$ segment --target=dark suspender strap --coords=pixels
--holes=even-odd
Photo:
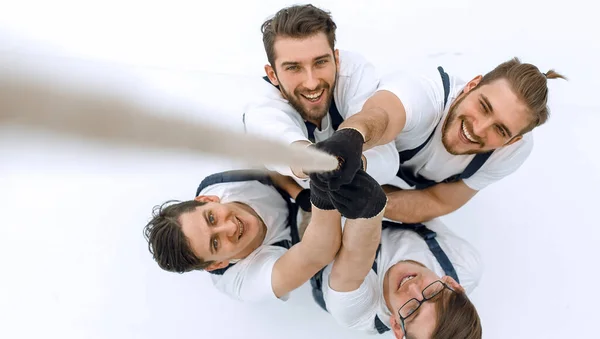
[[[379,334],[383,334],[391,329],[385,325],[380,319],[376,313],[374,320],[374,326],[376,330],[377,330]],[[379,244],[378,249],[377,247],[375,259],[372,266],[373,271],[377,274],[377,258],[379,254],[381,246],[381,244]]]
[[[442,181],[445,183],[453,182],[471,177],[474,174],[481,168],[494,151],[490,151],[490,152],[478,154],[473,158],[462,173],[451,176]],[[408,184],[418,189],[424,189],[438,183],[434,181],[420,176],[413,175],[410,171],[403,171],[402,166],[399,166],[397,176],[404,180]],[[429,143],[435,133],[437,125],[426,141],[416,148],[399,152],[400,160],[400,165],[411,159]],[[438,66],[438,70],[442,79],[444,94],[444,110],[448,100],[450,87],[448,74],[444,71],[443,67]]]
[[[444,109],[446,108],[447,102],[448,99],[450,86],[449,81],[449,77],[447,73],[444,70],[442,66],[438,66],[438,70],[442,79],[443,86],[444,92]]]
[[[297,204],[293,203],[289,194],[278,187],[275,186],[267,173],[255,170],[232,170],[213,174],[208,176],[201,182],[196,191],[196,196],[198,196],[202,190],[209,186],[221,183],[247,181],[251,181],[255,180],[267,185],[274,187],[286,202],[288,210],[288,226],[290,227],[291,241],[287,240],[282,240],[271,245],[282,247],[289,249],[294,244],[299,243],[299,234],[297,224],[297,214],[298,208]],[[220,275],[224,274],[227,269],[228,269],[235,264],[233,262],[226,267],[210,271],[210,273]]]
[[[423,143],[414,149],[408,150],[403,151],[399,153],[401,163],[402,163],[411,159],[431,140],[435,132],[437,125],[436,127],[424,143]],[[449,78],[448,74],[444,70],[442,66],[438,66],[438,70],[442,79],[444,94],[444,109],[445,109],[449,95],[450,86],[449,82]]]
[[[437,233],[429,229],[424,225],[420,223],[415,224],[397,223],[385,220],[381,223],[386,224],[386,227],[391,227],[410,230],[414,231],[420,235],[424,240],[446,274],[454,279],[459,283],[460,283],[458,276],[450,260],[440,246],[436,239]]]
[[[340,114],[334,99],[332,96],[331,106],[330,104],[329,112],[333,130],[336,131],[340,125],[344,120]]]
[[[216,184],[228,182],[250,181],[255,180],[267,185],[274,186],[270,178],[266,173],[258,171],[242,170],[230,170],[232,171],[227,171],[213,174],[206,177],[200,184],[196,191],[196,196],[198,196],[202,190],[209,186]]]
[[[491,151],[484,153],[480,153],[476,155],[462,173],[460,174],[459,179],[465,179],[470,177],[478,171],[493,153],[493,151]]]

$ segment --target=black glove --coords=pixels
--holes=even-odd
[[[380,184],[364,171],[361,169],[356,172],[353,180],[349,184],[343,185],[336,191],[330,191],[329,195],[334,206],[343,216],[349,219],[371,218],[377,215],[385,208],[387,201],[387,197]]]
[[[307,212],[311,212],[311,206],[312,208],[310,197],[311,199],[311,190],[309,189],[303,189],[303,190],[299,192],[295,199],[296,202],[301,209]]]
[[[310,202],[316,207],[322,210],[334,210],[335,208],[331,201],[325,185],[324,189],[321,182],[316,178],[316,174],[310,174]]]
[[[352,128],[345,128],[335,131],[331,137],[314,145],[314,147],[337,157],[341,162],[337,170],[316,174],[321,181],[328,184],[328,190],[335,191],[342,185],[350,183],[356,173],[362,166],[362,153],[363,145],[365,141],[361,133]]]

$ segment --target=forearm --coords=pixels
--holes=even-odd
[[[387,193],[388,201],[384,216],[389,219],[405,223],[415,223],[424,222],[451,212],[451,210],[438,200],[427,188],[423,190],[399,190]]]
[[[376,107],[372,107],[353,115],[347,119],[340,125],[338,129],[345,128],[354,128],[360,131],[363,135],[365,139],[365,142],[363,146],[363,152],[375,146],[384,144],[389,142],[392,140],[383,140],[382,137],[389,123],[389,118],[387,113],[383,109]]]
[[[286,294],[302,285],[321,269],[333,261],[341,243],[341,230],[340,215],[336,210],[328,211],[320,210],[313,206],[313,216],[301,242],[294,245],[275,263],[272,276],[272,285],[274,293],[278,297]]]
[[[311,220],[303,236],[302,240],[299,244],[302,248],[303,258],[322,267],[332,262],[340,247],[342,235],[341,226],[341,214],[336,210],[321,210],[312,205],[312,211]]]
[[[376,251],[381,239],[381,226],[383,211],[378,215],[369,219],[348,219],[345,225],[340,249],[332,267],[329,283],[331,288],[336,291],[345,292],[356,290],[360,286],[370,270],[376,255]]]
[[[295,180],[288,176],[285,176],[273,171],[268,174],[275,185],[289,194],[292,199],[296,199],[298,195],[304,188],[298,184]]]

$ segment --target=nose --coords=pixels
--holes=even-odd
[[[304,87],[305,87],[309,90],[313,90],[317,88],[319,84],[319,81],[317,75],[313,70],[309,69],[306,73],[306,78],[304,82]]]
[[[231,240],[236,239],[237,239],[238,227],[233,218],[232,218],[222,222],[218,227],[217,232],[222,232],[225,236]]]
[[[491,117],[479,117],[473,121],[473,131],[477,136],[482,137],[484,136],[486,132],[493,124],[494,123]]]
[[[410,296],[419,300],[423,299],[422,298],[422,291],[420,285],[416,283],[415,283],[408,285],[408,290],[410,294]]]

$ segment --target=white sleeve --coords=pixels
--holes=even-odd
[[[363,57],[355,53],[346,52],[341,57],[341,62],[344,69],[340,76],[345,82],[339,81],[338,86],[340,86],[338,90],[339,96],[340,114],[346,119],[355,114],[361,111],[364,104],[376,91],[379,85],[380,79],[375,67]]]
[[[377,314],[377,308],[379,304],[379,299],[380,289],[378,286],[378,281],[377,276],[374,271],[370,270],[360,287],[356,290],[348,292],[339,292],[332,289],[329,285],[329,275],[323,276],[327,278],[323,282],[323,295],[328,312],[330,313],[337,322],[346,327],[357,330],[366,331],[374,331],[374,319]],[[331,265],[326,269],[330,271]]]
[[[278,246],[263,245],[256,250],[247,257],[241,260],[231,267],[222,275],[212,275],[212,279],[216,288],[230,297],[236,300],[248,302],[259,302],[267,300],[278,300],[272,289],[272,275],[274,264],[286,251],[286,249]],[[285,301],[288,299],[288,294],[278,299]]]
[[[266,105],[258,106],[248,109],[243,116],[243,121],[245,132],[251,134],[289,144],[298,141],[309,141],[305,131],[306,127],[283,110],[293,108],[289,107],[283,107],[284,103],[272,103],[268,106]],[[289,166],[275,165],[266,165],[267,169],[274,171],[286,176],[296,177],[292,172]]]
[[[417,75],[407,72],[397,71],[382,78],[378,91],[385,90],[390,92],[398,97],[404,107],[406,114],[406,120],[404,128],[397,138],[397,146],[415,147],[426,139],[433,130],[441,118],[444,111],[444,91],[441,79],[438,74],[424,75]]]
[[[486,163],[474,174],[469,178],[463,180],[465,184],[474,190],[480,191],[489,185],[515,172],[524,163],[531,153],[533,148],[533,137],[528,133],[523,139],[511,145],[495,150]]]
[[[377,181],[381,186],[390,183],[396,176],[399,166],[399,155],[394,142],[391,142],[387,144],[374,147],[364,152],[365,157],[367,160],[367,173]]]

